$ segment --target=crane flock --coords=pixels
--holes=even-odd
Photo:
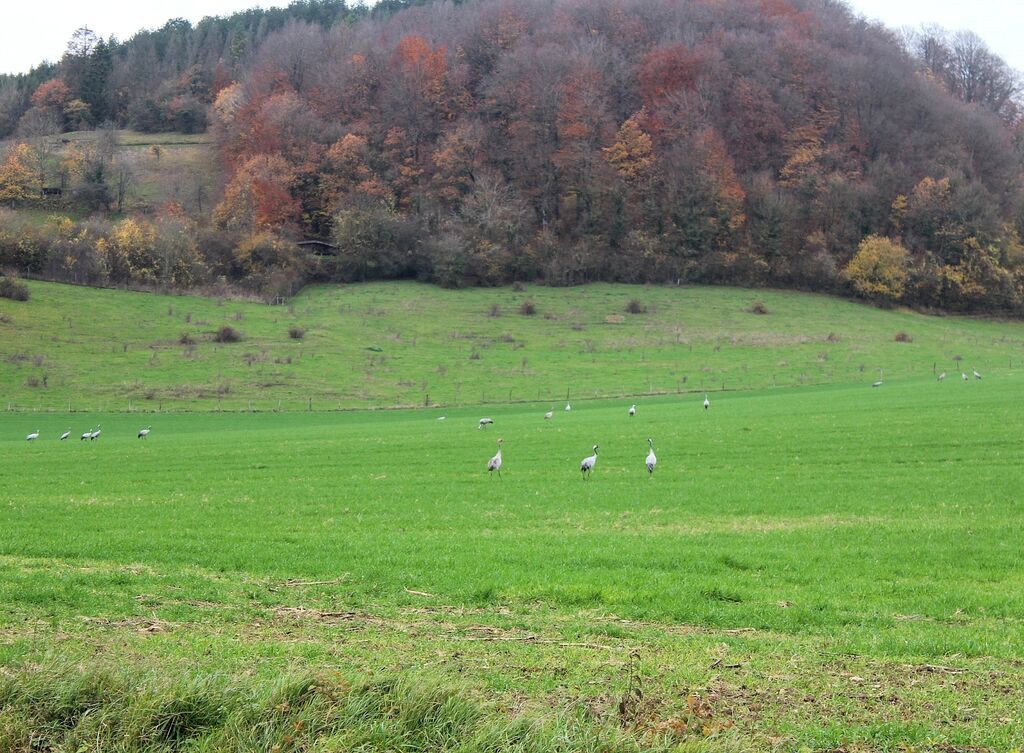
[[[99,439],[101,434],[101,425],[97,424],[95,427],[81,434],[80,441],[93,441]],[[140,439],[144,439],[152,432],[152,425],[139,429],[137,436]],[[25,437],[27,441],[36,441],[41,437],[41,433],[38,429]],[[71,436],[72,430],[69,428],[58,436],[58,441],[65,441]]]
[[[580,460],[580,470],[583,479],[588,480],[592,474],[598,458],[599,445],[594,444],[592,448],[592,454]],[[503,462],[502,453],[504,439],[498,438],[497,443],[497,453],[487,461],[487,470],[489,476],[496,472],[501,477],[500,470]],[[654,450],[653,439],[649,437],[647,441],[649,448],[645,461],[645,466],[648,474],[653,475],[657,462],[657,458]],[[495,422],[492,418],[487,417],[479,419],[478,424],[479,430]],[[627,411],[628,418],[634,418],[637,413],[637,404],[632,404]],[[555,411],[551,409],[543,414],[543,420],[552,420]],[[710,408],[710,401],[706,393],[703,404],[704,411]],[[567,403],[565,410],[570,411],[572,406]]]
[[[581,475],[585,479],[589,479],[597,462],[599,445],[593,445],[593,454],[582,459],[580,466]],[[646,469],[652,476],[658,461],[654,450],[652,438],[648,438],[649,451],[645,460]],[[499,478],[502,461],[501,451],[503,440],[498,439],[498,453],[488,461],[487,470],[491,472],[498,471]],[[627,411],[628,418],[634,418],[637,414],[637,404],[631,404]],[[883,386],[883,370],[879,369],[879,380],[873,382],[871,386],[876,388]],[[478,429],[494,423],[492,418],[480,418]],[[703,408],[706,412],[710,407],[709,395],[705,393],[703,403]],[[554,408],[543,414],[543,418],[546,422],[554,417]],[[972,373],[975,379],[981,380],[982,376],[976,369],[972,369]],[[941,372],[936,379],[940,382],[946,378],[946,372]],[[963,381],[970,381],[966,372],[962,372]],[[567,403],[564,411],[571,411],[571,404]]]
[[[599,445],[594,444],[592,450],[593,454],[582,459],[580,463],[581,476],[585,479],[589,479],[597,462]],[[495,473],[501,478],[501,469],[503,462],[502,453],[503,439],[499,438],[497,442],[497,453],[486,463],[489,475]],[[649,474],[653,475],[657,462],[653,444],[653,438],[647,438],[649,450],[645,460],[646,468]],[[81,434],[80,440],[96,441],[101,435],[101,427],[98,423],[94,428]],[[152,431],[152,425],[138,429],[137,439],[146,439]],[[494,424],[494,418],[484,417],[478,420],[478,430]],[[26,441],[32,442],[40,439],[41,433],[38,429],[25,436]],[[630,419],[637,415],[637,405],[632,403],[627,412]],[[543,420],[551,420],[555,414],[553,408],[543,414]],[[704,394],[703,408],[706,412],[710,407],[710,401],[707,393]],[[71,434],[70,428],[59,436],[59,441],[67,440]],[[972,367],[972,375],[977,380],[982,380],[982,374]],[[873,383],[871,387],[879,387],[883,384],[881,368],[878,381]],[[941,372],[936,379],[941,383],[946,377],[946,372]],[[970,381],[967,372],[961,372],[962,381]],[[571,404],[567,402],[564,410],[569,413],[572,409]],[[440,416],[438,420],[444,420],[446,416]]]

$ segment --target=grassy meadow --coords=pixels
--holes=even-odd
[[[985,320],[881,310],[833,298],[791,292],[597,285],[565,289],[548,288],[444,290],[411,282],[309,287],[284,307],[220,299],[118,292],[30,281],[32,299],[22,304],[0,299],[0,408],[83,412],[143,410],[327,410],[340,408],[481,404],[589,399],[628,395],[747,390],[819,384],[871,384],[882,372],[886,380],[918,379],[961,368],[995,374],[1019,369],[1024,358],[1024,327]],[[242,342],[217,343],[213,335],[226,325],[242,333]],[[534,305],[534,315],[519,313],[526,302]],[[634,299],[644,313],[625,312]],[[759,300],[768,314],[750,313]]]
[[[876,310],[817,296],[718,289],[650,289],[604,286],[565,290],[442,291],[409,284],[310,289],[289,308],[35,285],[28,304],[0,303],[3,389],[21,409],[50,392],[87,412],[11,410],[0,418],[0,749],[81,751],[360,750],[1009,751],[1024,746],[1024,559],[1018,538],[1024,519],[1022,325]],[[197,335],[229,321],[247,336],[234,346],[198,340],[191,356],[166,341],[191,324]],[[306,393],[318,408],[423,404],[427,389],[436,408],[304,412]],[[955,354],[985,379],[934,379]],[[172,397],[172,386],[214,384],[231,383],[225,395]],[[142,415],[116,411],[130,398],[146,406],[163,398],[165,412]],[[484,471],[500,437],[505,441],[501,479]],[[600,444],[594,477],[582,481],[578,463]],[[165,393],[152,402],[125,388],[136,380]],[[23,386],[32,369],[51,369],[47,388]],[[652,477],[643,465],[651,436],[659,462]],[[76,436],[98,423],[102,438],[84,443]],[[629,299],[641,298],[648,313],[624,314]],[[537,304],[534,317],[515,313],[524,297]],[[240,355],[264,350],[268,359],[246,365]],[[755,297],[765,301],[767,316],[747,312]],[[260,387],[279,366],[284,385]],[[300,342],[287,337],[292,324],[307,328]],[[609,394],[666,393],[622,400]],[[568,387],[574,410],[561,410]]]

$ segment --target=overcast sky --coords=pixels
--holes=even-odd
[[[847,0],[848,5],[865,16],[880,20],[889,26],[897,28],[904,26],[918,27],[923,23],[936,23],[949,29],[971,29],[985,40],[990,49],[1018,70],[1024,71],[1024,5],[1021,0]]]
[[[221,15],[262,4],[254,0],[177,0],[173,3],[153,3],[128,0],[83,2],[79,0],[16,0],[5,5],[0,33],[0,72],[21,72],[42,61],[59,59],[72,32],[81,25],[87,25],[104,38],[113,35],[124,40],[140,29],[159,27],[171,17],[184,17],[194,22],[208,15]],[[935,23],[951,29],[969,28],[985,39],[991,49],[1020,71],[1024,71],[1024,4],[1021,0],[846,0],[857,11],[895,27]],[[263,5],[287,5],[286,0],[263,3]]]

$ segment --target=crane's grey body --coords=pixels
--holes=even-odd
[[[497,447],[498,447],[496,455],[489,460],[487,467],[489,474],[496,471],[500,479],[501,475],[500,471],[503,461],[502,456],[502,449],[503,439],[497,439]]]
[[[593,454],[585,458],[581,461],[580,467],[581,473],[584,479],[588,479],[597,461],[597,457],[599,446],[594,444],[593,449]]]

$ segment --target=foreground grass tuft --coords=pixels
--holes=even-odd
[[[134,673],[124,669],[89,669],[57,663],[43,668],[22,669],[0,679],[0,750],[15,752],[35,750],[70,750],[81,753],[194,750],[241,751],[296,751],[300,750],[421,751],[531,751],[557,753],[600,751],[608,753],[670,750],[675,744],[669,736],[636,737],[609,726],[594,725],[581,710],[562,711],[547,717],[514,717],[469,698],[430,676],[376,679],[352,683],[343,678],[307,675],[284,676],[270,685],[249,678],[213,675],[177,680],[160,673]]]

